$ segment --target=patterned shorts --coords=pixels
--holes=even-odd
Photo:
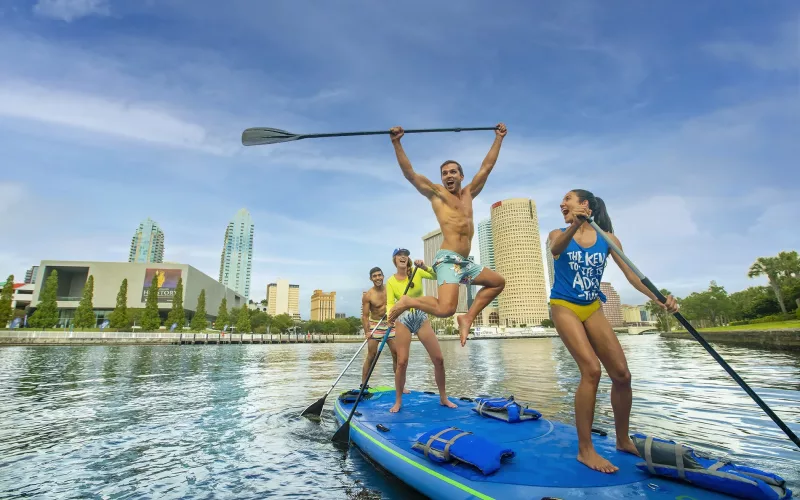
[[[397,319],[397,320],[407,327],[412,334],[416,334],[421,328],[423,324],[427,319],[427,315],[424,311],[414,309],[403,312]]]
[[[440,249],[436,254],[434,262],[432,266],[436,274],[438,285],[446,283],[455,283],[469,285],[480,273],[484,268],[484,266],[477,264],[470,258],[464,257],[452,251]]]
[[[381,341],[388,328],[388,324],[384,321],[376,328],[379,322],[379,320],[370,319],[369,327],[371,332],[374,330],[370,338],[374,340]],[[389,339],[394,338],[395,334],[394,330],[392,330],[389,335]]]

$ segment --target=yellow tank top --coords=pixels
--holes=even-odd
[[[386,282],[387,294],[387,304],[386,311],[387,315],[396,302],[402,297],[408,283],[408,277],[399,281],[394,273]],[[436,279],[435,271],[431,268],[431,273],[418,267],[413,280],[414,286],[408,289],[407,295],[411,297],[418,297],[423,295],[422,279]]]

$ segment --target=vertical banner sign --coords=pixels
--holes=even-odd
[[[157,269],[147,268],[145,274],[142,289],[141,301],[146,302],[150,286],[154,275],[158,277],[156,283],[158,287],[157,292],[158,302],[171,302],[176,290],[178,280],[181,276],[181,269]]]

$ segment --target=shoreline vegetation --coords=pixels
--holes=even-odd
[[[20,332],[41,331],[101,332],[170,332],[174,330],[176,334],[225,330],[229,332],[261,335],[270,334],[357,335],[361,327],[361,319],[353,316],[324,321],[304,321],[285,314],[272,316],[256,307],[255,301],[240,308],[228,308],[224,298],[215,316],[206,311],[205,289],[200,291],[193,311],[185,312],[182,279],[178,280],[170,311],[162,310],[157,303],[158,283],[153,276],[144,308],[127,308],[128,280],[121,281],[115,309],[105,317],[98,317],[93,305],[93,276],[89,276],[79,305],[72,318],[66,319],[57,304],[58,272],[53,270],[43,286],[37,308],[11,309],[14,275],[9,276],[0,292],[0,328],[10,323],[12,329]],[[701,333],[711,333],[716,338],[722,338],[719,333],[748,332],[752,335],[777,329],[800,329],[800,257],[797,251],[783,251],[772,257],[758,257],[746,273],[751,278],[765,276],[768,280],[768,286],[755,286],[730,294],[715,281],[711,281],[707,290],[676,298],[682,315]],[[681,336],[682,328],[673,317],[652,300],[644,305],[654,320],[658,331]],[[443,338],[456,333],[454,322],[444,318],[431,318],[435,331],[444,333]],[[554,325],[550,319],[544,319],[540,326],[551,329]],[[668,289],[660,289],[664,296],[673,295]],[[523,328],[535,325],[519,324]]]

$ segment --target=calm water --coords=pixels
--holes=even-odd
[[[269,496],[309,498],[412,498],[414,493],[374,468],[353,448],[348,454],[334,449],[329,440],[336,428],[330,409],[335,396],[329,396],[321,424],[297,416],[303,408],[323,395],[359,345],[355,344],[323,344],[319,345],[112,347],[41,347],[0,349],[0,498],[255,498]],[[697,343],[651,336],[621,337],[635,382],[632,429],[678,440],[783,475],[796,492],[800,487],[800,454],[793,444]],[[452,396],[484,394],[513,395],[534,404],[547,418],[571,422],[573,394],[579,377],[576,366],[558,338],[499,341],[471,341],[464,349],[455,341],[442,342]],[[796,433],[800,433],[800,356],[719,346],[720,353]],[[421,390],[436,390],[431,366],[422,345],[413,343],[409,372],[409,386]],[[598,396],[596,426],[613,430],[608,379],[604,378]],[[370,385],[391,383],[391,364],[387,349]],[[360,365],[343,378],[334,393],[359,385]]]

